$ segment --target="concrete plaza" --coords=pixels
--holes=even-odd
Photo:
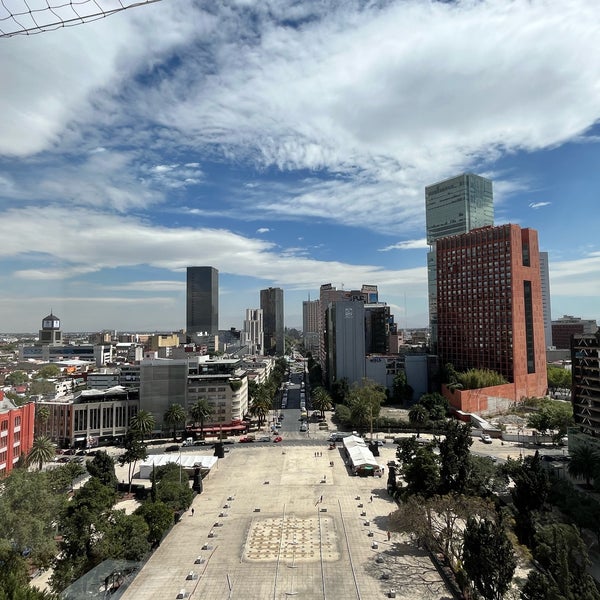
[[[223,458],[204,481],[204,491],[194,499],[193,506],[174,527],[122,596],[123,600],[155,599],[166,600],[181,597],[200,599],[278,600],[294,596],[310,599],[371,599],[393,597],[409,600],[451,598],[429,557],[394,533],[388,541],[387,520],[395,505],[386,492],[386,478],[354,477],[347,469],[339,449],[329,451],[327,445],[287,445],[256,444],[235,448]],[[388,444],[381,449],[381,465],[394,458],[396,445]]]

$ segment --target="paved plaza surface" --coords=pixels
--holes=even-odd
[[[204,491],[194,499],[192,507],[163,541],[124,594],[122,600],[157,599],[174,599],[183,591],[191,599],[276,600],[292,597],[312,599],[371,599],[392,597],[389,591],[394,590],[396,598],[411,600],[452,598],[428,556],[396,534],[387,535],[388,514],[396,508],[386,491],[387,467],[384,478],[354,477],[345,466],[340,448],[329,450],[327,444],[287,446],[254,444],[231,450],[204,480]],[[396,446],[388,443],[381,451],[380,465],[395,458]]]

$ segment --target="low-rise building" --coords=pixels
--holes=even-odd
[[[0,477],[4,477],[15,467],[21,456],[25,456],[32,448],[34,436],[35,405],[32,401],[21,406],[17,406],[10,400],[4,397],[4,392],[0,391]]]

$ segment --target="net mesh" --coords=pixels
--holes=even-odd
[[[160,0],[81,0],[77,1],[53,0],[0,0],[0,38],[22,35],[31,35],[43,32],[77,25],[104,18],[110,15],[131,8],[157,2]]]

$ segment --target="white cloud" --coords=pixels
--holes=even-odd
[[[536,209],[537,209],[548,206],[552,204],[551,202],[533,202],[529,204],[529,208]]]
[[[262,227],[256,230],[257,233],[260,234],[268,233],[270,230],[270,228],[266,227]]]
[[[390,245],[380,249],[379,252],[385,252],[398,249],[399,250],[427,249],[429,248],[427,243],[426,238],[415,240],[408,240],[399,242],[395,244]]]

